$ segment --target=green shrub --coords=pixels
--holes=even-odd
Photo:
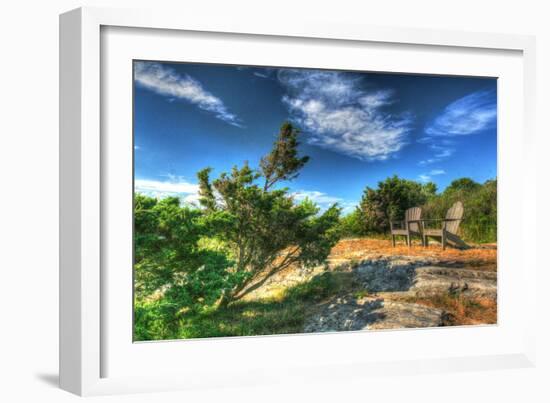
[[[452,182],[443,193],[432,199],[423,206],[423,213],[425,218],[441,218],[445,216],[447,210],[457,201],[461,201],[464,206],[464,216],[459,229],[460,235],[467,241],[478,243],[485,243],[496,242],[497,238],[497,180],[490,180],[482,184],[475,182],[468,178],[462,178]]]
[[[395,176],[378,183],[378,187],[374,189],[367,187],[364,192],[361,202],[357,210],[340,219],[339,226],[342,235],[347,237],[384,234],[389,232],[389,222],[393,220],[402,220],[406,209],[411,207],[420,206],[423,210],[423,218],[444,218],[448,209],[457,201],[461,201],[464,205],[464,218],[459,228],[460,234],[466,241],[477,243],[485,243],[496,242],[497,234],[497,180],[489,180],[482,184],[476,182],[469,178],[460,178],[452,182],[443,192],[439,193],[433,183],[423,184],[414,181],[401,179]]]
[[[135,338],[141,340],[168,334],[170,330],[177,327],[176,322],[185,312],[197,312],[214,303],[221,297],[224,290],[232,288],[239,279],[237,274],[231,271],[232,261],[224,252],[200,245],[200,240],[210,235],[214,219],[206,216],[199,210],[186,207],[181,207],[177,198],[167,198],[161,201],[137,194],[135,198],[134,223],[134,274],[135,312]]]

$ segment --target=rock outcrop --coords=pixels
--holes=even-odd
[[[353,266],[351,269],[358,283],[369,296],[361,298],[345,295],[333,298],[320,306],[307,320],[304,328],[304,332],[318,332],[352,330],[363,330],[431,327],[445,325],[449,318],[448,313],[442,310],[411,302],[403,302],[402,299],[427,298],[440,295],[462,295],[473,297],[497,299],[497,274],[493,271],[468,269],[449,266],[444,267],[435,265],[429,260],[422,258],[399,257],[393,258],[372,259]]]
[[[318,312],[313,315],[306,321],[304,332],[316,332],[361,330],[412,328],[419,328],[440,326],[444,324],[445,314],[442,310],[427,307],[417,304],[393,301],[370,297],[359,299],[340,297],[321,306]]]
[[[433,266],[416,268],[413,283],[408,292],[413,293],[417,296],[424,297],[447,293],[455,294],[459,293],[471,297],[489,298],[497,300],[497,273],[493,272],[473,270],[457,268],[448,268]]]

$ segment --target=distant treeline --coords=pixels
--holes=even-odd
[[[393,176],[381,181],[375,189],[369,187],[365,189],[359,206],[350,214],[341,218],[341,234],[348,237],[357,236],[364,236],[389,233],[390,221],[402,220],[406,209],[416,206],[422,207],[422,217],[427,219],[434,218],[444,218],[447,210],[455,201],[461,201],[464,205],[464,219],[460,226],[461,236],[467,241],[478,243],[485,243],[496,242],[497,236],[497,180],[489,180],[482,184],[476,182],[469,178],[462,178],[455,180],[442,192],[438,194],[436,185],[430,182],[425,184]]]

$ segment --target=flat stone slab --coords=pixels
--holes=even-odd
[[[438,295],[446,293],[459,293],[467,296],[496,299],[497,295],[497,273],[493,272],[454,268],[446,268],[433,266],[415,268],[415,272],[409,292],[420,297]]]
[[[357,299],[346,296],[336,298],[322,305],[316,313],[310,316],[305,325],[304,332],[319,332],[386,329],[416,328],[443,326],[445,313],[441,310],[416,304],[384,300],[385,299],[369,297]]]
[[[399,302],[384,300],[382,307],[375,311],[381,315],[381,319],[367,325],[365,328],[371,330],[378,329],[422,328],[429,327],[443,326],[445,318],[445,314],[442,310],[412,303]]]
[[[388,293],[401,292],[405,295],[424,297],[451,293],[462,294],[467,296],[496,299],[497,295],[497,273],[493,271],[468,269],[453,267],[444,267],[432,265],[420,264],[416,261],[396,260],[392,261],[370,262],[358,266],[355,270],[357,278],[364,288],[371,293]]]

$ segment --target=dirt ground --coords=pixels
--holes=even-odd
[[[403,243],[399,243],[393,248],[390,240],[376,239],[362,239],[345,239],[338,242],[332,250],[329,259],[346,260],[360,260],[371,258],[390,256],[411,256],[428,257],[436,259],[442,264],[451,265],[455,264],[468,267],[474,267],[478,270],[485,270],[496,271],[497,255],[497,248],[496,244],[489,244],[477,245],[469,249],[462,250],[448,247],[444,251],[440,245],[434,243],[425,248],[418,242],[414,243],[410,248]]]

